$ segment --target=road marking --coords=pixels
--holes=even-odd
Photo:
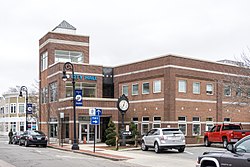
[[[0,160],[0,167],[15,167],[15,166],[6,162],[2,160]]]
[[[194,154],[188,151],[183,151],[188,154],[192,155]]]
[[[61,158],[70,158],[75,159],[79,157],[66,156],[56,155],[56,157]]]

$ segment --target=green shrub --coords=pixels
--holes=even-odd
[[[115,125],[112,120],[110,120],[108,126],[108,127],[105,131],[106,136],[106,140],[105,143],[109,146],[115,146],[116,144],[116,134],[117,136],[116,132],[116,128]]]

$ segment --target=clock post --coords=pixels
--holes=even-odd
[[[129,107],[129,102],[127,97],[123,94],[123,95],[118,98],[117,107],[120,112],[121,112],[122,116],[122,127],[121,131],[122,141],[121,146],[125,146],[126,145],[124,131],[125,131],[124,126],[124,116]]]

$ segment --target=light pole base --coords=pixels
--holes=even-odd
[[[70,149],[75,150],[79,150],[79,147],[77,143],[73,143],[72,148]]]

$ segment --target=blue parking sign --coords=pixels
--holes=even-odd
[[[89,117],[91,118],[91,124],[94,125],[99,125],[100,123],[100,117],[98,116],[93,116]]]

